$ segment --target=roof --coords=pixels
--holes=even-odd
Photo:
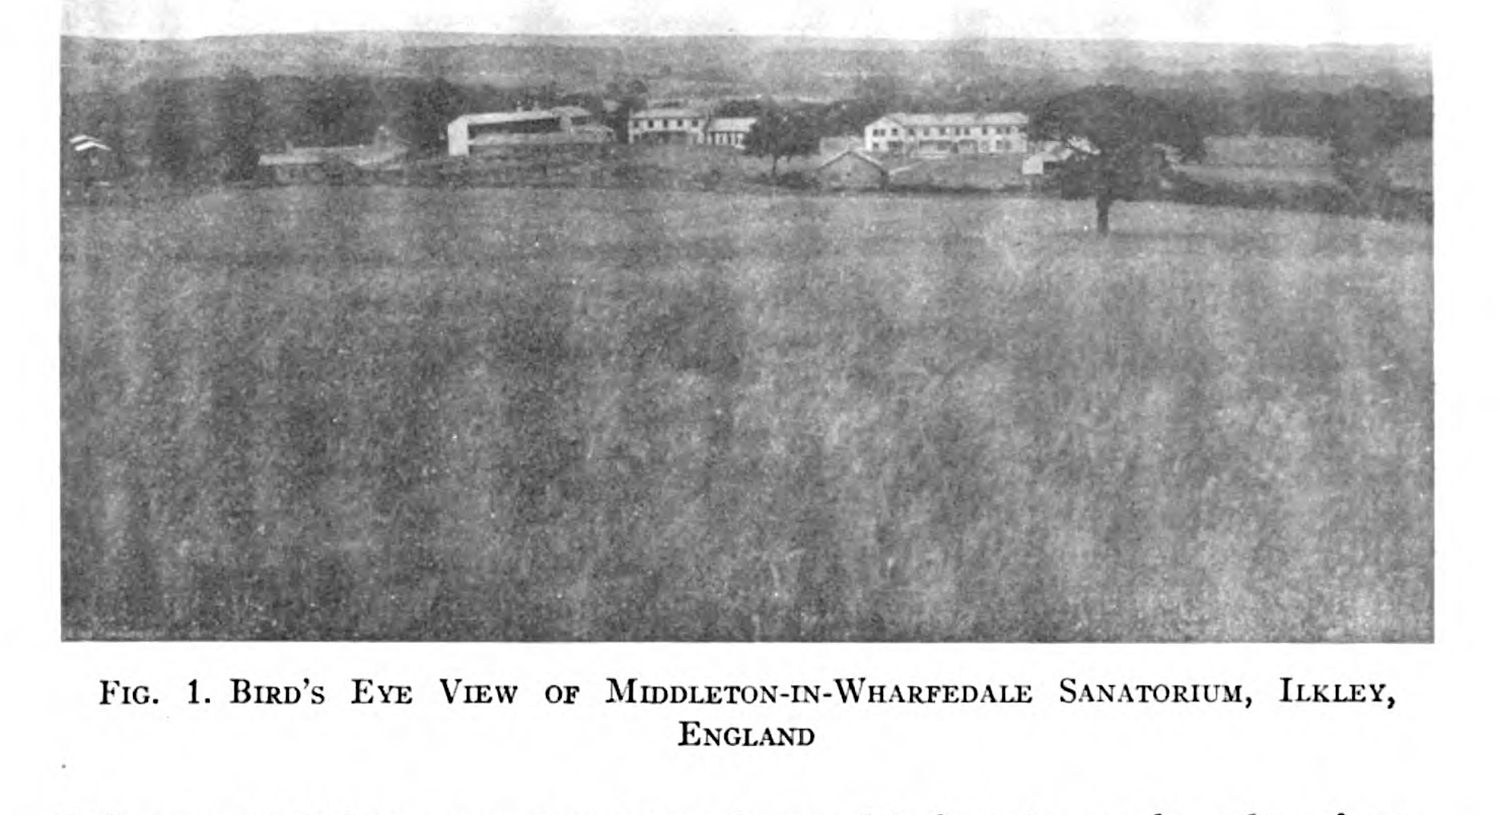
[[[561,114],[553,110],[528,110],[524,111],[497,112],[465,114],[456,118],[451,124],[462,122],[469,124],[493,124],[549,120],[560,118]]]
[[[999,189],[1021,185],[1025,174],[1025,158],[1018,154],[982,154],[918,161],[891,171],[889,177],[892,184],[923,185],[953,188]]]
[[[580,106],[572,105],[567,105],[556,107],[551,109],[551,113],[571,118],[580,118],[589,117],[593,115],[589,110]]]
[[[708,130],[718,132],[748,132],[757,121],[755,117],[741,117],[737,118],[714,118],[709,121]]]
[[[406,153],[407,149],[403,144],[389,145],[365,145],[322,147],[295,147],[283,153],[261,154],[258,163],[263,166],[308,166],[339,160],[363,167],[394,161]]]
[[[630,114],[632,119],[645,118],[704,118],[703,114],[696,109],[681,107],[668,107],[666,108],[650,108]]]
[[[820,171],[838,162],[846,157],[851,157],[865,162],[875,167],[883,173],[887,172],[886,167],[879,161],[861,152],[850,149],[843,151],[832,157],[818,166],[817,170]]]
[[[965,126],[988,125],[1026,125],[1030,120],[1025,114],[1016,112],[996,113],[975,112],[971,113],[916,114],[898,112],[885,115],[881,119],[889,119],[905,127],[924,126]]]
[[[320,164],[326,159],[322,154],[310,151],[304,148],[299,148],[289,152],[270,154],[263,154],[259,157],[258,164],[262,166],[303,166]]]

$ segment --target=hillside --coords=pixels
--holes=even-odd
[[[1409,94],[1431,93],[1431,55],[1410,48],[1331,45],[1302,48],[1259,45],[1172,44],[1101,40],[972,40],[937,42],[769,37],[654,37],[490,35],[419,32],[354,32],[217,37],[189,40],[120,40],[64,36],[62,44],[62,82],[65,93],[127,87],[155,77],[212,76],[238,65],[259,76],[353,74],[383,77],[442,76],[454,82],[505,85],[555,83],[564,88],[601,88],[609,81],[642,76],[660,93],[772,94],[830,98],[849,93],[859,81],[886,76],[913,83],[960,83],[975,79],[1082,84],[1107,79],[1146,87],[1238,88],[1268,85],[1300,90],[1335,91],[1362,82]]]

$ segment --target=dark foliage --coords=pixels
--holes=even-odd
[[[1035,141],[1053,141],[1069,146],[1075,151],[1065,165],[1063,191],[1069,197],[1089,195],[1097,200],[1097,228],[1100,235],[1109,233],[1109,210],[1115,200],[1135,200],[1159,185],[1166,147],[1175,149],[1183,160],[1201,160],[1204,153],[1203,134],[1192,116],[1161,101],[1136,94],[1121,86],[1097,86],[1062,95],[1048,102],[1031,120],[1030,137]]]
[[[717,117],[734,118],[740,118],[759,117],[774,109],[774,104],[762,99],[728,99],[715,106],[713,115]]]
[[[1195,181],[1179,175],[1163,194],[1164,198],[1194,205],[1232,207],[1241,209],[1313,212],[1331,215],[1372,216],[1386,220],[1432,222],[1434,215],[1433,195],[1430,191],[1385,187],[1365,195],[1358,195],[1347,187],[1332,185],[1305,185],[1249,186]]]
[[[807,114],[781,109],[771,109],[759,117],[746,136],[744,147],[747,155],[772,158],[771,176],[775,177],[779,160],[801,155],[809,155],[817,151],[819,136]]]
[[[181,83],[167,82],[158,86],[159,90],[149,95],[151,115],[146,136],[147,154],[155,171],[174,181],[181,182],[187,180],[196,162],[196,147],[194,135],[191,131],[193,120],[191,114],[193,107],[187,96],[186,89]]]
[[[1396,147],[1408,139],[1431,135],[1431,116],[1430,101],[1426,107],[1402,100],[1385,90],[1359,86],[1329,100],[1322,121],[1322,138],[1332,149],[1334,169],[1339,178],[1358,196],[1366,198],[1377,195],[1389,185],[1384,168],[1385,160]]]
[[[261,152],[259,145],[265,110],[265,104],[260,84],[252,75],[241,69],[234,69],[216,89],[215,151],[219,156],[224,180],[241,181],[251,179],[256,171]]]

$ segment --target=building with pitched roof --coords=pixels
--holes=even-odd
[[[289,142],[283,152],[261,154],[258,160],[259,169],[271,180],[283,183],[308,180],[317,181],[362,170],[374,170],[398,164],[409,151],[409,145],[383,126],[377,129],[373,143],[358,145],[322,146],[294,146]]]
[[[886,186],[889,176],[887,168],[878,160],[856,150],[844,150],[821,164],[816,171],[819,184],[828,189],[878,189]]]
[[[557,108],[466,114],[450,122],[447,131],[448,155],[455,157],[470,156],[479,153],[502,152],[518,148],[560,146],[614,142],[614,132],[609,127],[595,123],[589,110],[576,106],[562,106]]]
[[[1028,151],[1026,131],[1029,120],[1023,113],[976,113],[937,114],[890,113],[867,125],[865,129],[864,148],[867,152],[929,157],[969,154],[1024,154]]]
[[[632,113],[629,120],[628,143],[677,144],[701,144],[705,143],[708,117],[696,108],[684,107],[661,107],[646,109]]]
[[[751,129],[758,120],[753,117],[710,118],[705,134],[705,142],[711,145],[728,146],[743,149],[744,143]]]

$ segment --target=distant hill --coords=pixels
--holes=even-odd
[[[657,95],[770,95],[830,99],[849,94],[862,81],[886,76],[912,83],[958,83],[979,78],[1075,85],[1108,80],[1137,86],[1170,88],[1257,87],[1336,91],[1361,82],[1416,96],[1431,93],[1431,55],[1419,50],[1393,46],[1324,45],[1307,47],[1151,43],[1113,40],[959,40],[946,42],[768,37],[651,37],[498,35],[419,32],[352,32],[338,33],[255,35],[184,40],[122,40],[63,36],[62,83],[65,94],[126,88],[152,78],[218,76],[237,66],[257,75],[314,76],[349,74],[380,77],[441,76],[457,83],[515,86],[551,83],[567,90],[602,89],[608,82],[642,77]]]

